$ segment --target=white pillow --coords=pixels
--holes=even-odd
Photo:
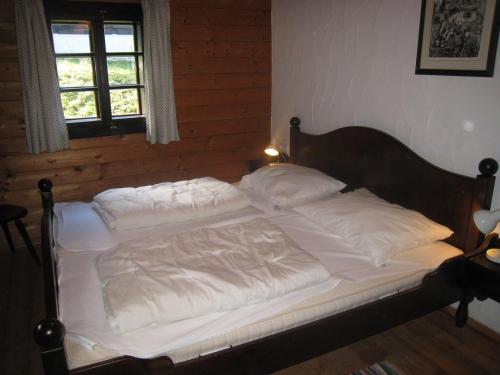
[[[395,204],[390,203],[379,198],[364,188],[356,191],[338,195],[329,199],[311,203],[295,208],[295,210],[309,218],[314,222],[324,227],[332,233],[341,236],[351,245],[368,256],[375,266],[382,266],[386,260],[405,250],[430,244],[434,242],[448,238],[453,232],[449,228],[434,222],[418,212],[407,209]]]
[[[102,219],[110,229],[125,230],[140,228],[170,223],[177,223],[205,218],[248,207],[251,203],[250,199],[239,189],[230,184],[211,177],[206,177],[189,180],[163,183],[135,188],[117,188],[107,190],[96,195],[93,199],[94,209],[98,212]]]
[[[240,188],[250,188],[269,199],[273,205],[285,208],[323,198],[336,193],[343,189],[346,185],[342,182],[335,179],[317,170],[293,164],[273,164],[259,169],[251,174],[244,176],[241,181]]]

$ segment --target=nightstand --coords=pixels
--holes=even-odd
[[[467,285],[478,299],[483,300],[487,298],[490,298],[500,303],[500,264],[492,262],[486,258],[485,253],[483,253],[468,259],[466,272],[467,278]],[[499,240],[493,242],[495,245],[488,248],[495,247],[499,247],[500,245]]]
[[[496,234],[489,234],[478,248],[470,253],[466,254],[465,269],[465,275],[463,289],[463,296],[458,306],[455,316],[455,320],[458,327],[462,327],[466,324],[468,317],[468,304],[475,298],[482,300],[490,298],[500,303],[500,264],[495,263],[487,259],[485,254],[487,249],[500,247],[500,241]]]

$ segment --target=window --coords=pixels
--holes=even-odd
[[[145,120],[142,108],[143,86],[143,61],[141,23],[142,14],[140,6],[129,4],[109,4],[73,3],[59,3],[55,6],[47,5],[47,10],[56,61],[62,104],[70,138],[76,138],[141,132],[145,132]]]

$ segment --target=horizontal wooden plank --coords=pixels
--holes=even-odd
[[[16,118],[23,116],[24,111],[23,106],[23,102],[18,100],[11,101],[4,100],[0,101],[0,119],[5,118],[17,117]]]
[[[20,82],[21,79],[20,70],[19,64],[14,62],[2,62],[4,61],[0,62],[0,82]]]
[[[173,59],[173,70],[174,74],[193,74],[216,73],[256,73],[271,72],[271,60],[268,56],[261,58],[233,58],[229,59],[225,58],[189,58]]]
[[[209,150],[228,149],[234,149],[240,147],[249,147],[258,146],[263,149],[269,142],[270,133],[266,131],[267,132],[255,133],[232,134],[217,136],[211,136],[209,142]]]
[[[0,159],[0,169],[4,170],[10,176],[16,176],[17,173],[22,172],[42,170],[98,164],[103,164],[118,161],[132,160],[181,155],[208,150],[212,150],[260,144],[263,138],[269,137],[268,131],[261,133],[254,133],[242,134],[238,137],[231,135],[219,135],[208,137],[187,138],[177,142],[172,142],[167,145],[143,143],[104,147],[92,149],[70,150],[48,153],[5,156]]]
[[[17,138],[0,138],[0,155],[4,156],[9,155],[17,155],[27,153],[27,147],[26,140],[25,136]]]
[[[2,10],[0,13],[0,22],[11,22],[16,19],[15,18],[15,8],[13,0],[12,2],[8,2],[2,3]]]
[[[134,160],[120,161],[109,163],[103,165],[103,178],[110,178],[149,173],[175,170],[179,168],[180,162],[180,156],[168,156],[166,157],[158,158],[158,157]]]
[[[22,87],[21,82],[0,82],[0,101],[21,101],[22,99]]]
[[[207,90],[211,89],[215,90],[241,88],[261,88],[266,87],[270,89],[271,85],[271,73],[232,73],[230,74],[205,74],[195,75],[191,74],[179,75],[174,75],[174,82],[175,92],[186,90]]]
[[[23,116],[20,116],[16,117],[8,117],[0,118],[0,127],[13,128],[22,127],[26,126],[24,124],[24,120]],[[4,102],[6,101],[2,101],[0,102]]]
[[[227,161],[219,165],[202,166],[155,172],[150,172],[134,175],[121,176],[112,178],[94,180],[68,184],[58,185],[54,185],[53,190],[55,202],[56,201],[90,200],[93,196],[102,191],[111,188],[131,186],[134,187],[147,185],[166,181],[170,181],[207,176],[211,176],[226,180],[229,178],[239,178],[247,172],[247,161]],[[36,206],[40,200],[40,194],[38,189],[26,189],[24,190],[8,191],[0,193],[0,202],[7,202],[27,206]]]
[[[72,183],[76,183],[82,181],[90,181],[103,178],[103,173],[102,166],[97,164],[92,165],[78,166],[63,168],[57,168],[49,170],[30,171],[18,173],[8,172],[3,184],[2,188],[9,191],[36,188],[39,180],[45,178],[50,179],[53,183],[58,185]]]
[[[179,124],[179,130],[181,138],[206,136],[222,134],[249,133],[270,131],[270,117],[261,117],[259,118],[255,118],[231,120],[223,120],[203,122],[187,123]]]
[[[100,137],[86,138],[76,139],[70,140],[70,148],[73,150],[97,148],[108,146],[115,146],[138,143],[145,143],[145,134],[141,133],[139,134],[129,134],[119,135]]]
[[[236,161],[248,162],[262,155],[262,149],[257,146],[252,148],[242,148],[227,150],[221,150],[199,153],[188,154],[181,157],[180,168],[187,169],[215,165],[222,165]]]
[[[196,152],[208,149],[209,137],[200,138],[190,138],[177,142],[173,142],[167,145],[152,145],[146,142],[88,149],[72,150],[67,150],[56,152],[36,154],[28,154],[13,156],[6,156],[0,159],[0,168],[14,173],[27,171],[46,170],[57,168],[99,164],[122,160],[131,160],[143,158],[149,158],[164,155],[171,155],[179,153]]]
[[[182,58],[197,58],[220,57],[236,58],[241,57],[267,57],[271,56],[271,42],[224,42],[202,41],[174,41],[172,44],[172,55],[173,59]]]
[[[103,179],[148,173],[172,171],[180,171],[207,166],[220,165],[237,161],[242,161],[246,162],[255,158],[262,153],[262,149],[255,145],[253,149],[242,148],[227,150],[217,150],[186,154],[181,156],[174,156],[160,159],[156,158],[145,159],[130,161],[120,161],[103,165]]]
[[[177,111],[177,117],[178,123],[195,122],[203,121],[222,120],[259,117],[270,116],[271,107],[271,103],[253,103],[251,104],[227,105],[210,106],[190,107],[179,108]]]
[[[14,27],[14,24],[10,23],[2,22],[0,24],[0,45],[11,45],[16,44],[17,39],[16,35],[16,31]]]
[[[252,9],[267,10],[271,10],[271,0],[205,0],[171,0],[170,3],[171,8],[178,7],[192,7],[215,8],[240,9]]]
[[[271,91],[266,88],[262,89],[246,89],[206,90],[202,91],[198,90],[192,91],[181,91],[176,93],[175,96],[176,104],[177,108],[182,107],[186,107],[210,105],[238,104],[245,103],[257,103],[270,102],[271,98]]]
[[[214,56],[217,57],[271,57],[271,42],[214,42]]]
[[[208,25],[171,25],[171,37],[173,41],[271,41],[271,28],[268,26],[230,26]]]
[[[13,156],[5,156],[0,159],[0,170],[9,171],[10,174],[27,171],[48,170],[60,168],[94,164],[98,163],[99,158],[102,156],[99,150],[92,149],[90,150],[82,150],[72,151],[68,150],[48,153],[32,154],[28,154]]]
[[[4,126],[0,125],[0,140],[4,140],[8,139],[25,137],[26,133],[25,129],[21,127],[15,128],[14,127],[8,128]]]
[[[0,140],[4,140],[10,138],[16,138],[25,137],[24,119],[21,117],[0,117]]]
[[[266,10],[231,9],[209,8],[171,7],[171,24],[207,25],[265,25],[269,26],[271,23],[270,11]]]
[[[24,223],[28,225],[33,223],[40,224],[42,213],[43,215],[43,209],[41,203],[41,198],[40,200],[36,205],[30,206],[26,206],[24,207],[28,210],[28,214],[22,219]],[[38,229],[40,229],[39,226]]]

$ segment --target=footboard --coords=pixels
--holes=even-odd
[[[39,182],[38,186],[41,192],[43,211],[41,223],[42,255],[45,298],[45,306],[46,318],[39,322],[34,329],[34,338],[40,348],[44,373],[58,375],[68,374],[67,362],[64,350],[63,343],[65,332],[64,326],[58,319],[59,314],[58,293],[58,276],[56,260],[54,253],[53,222],[53,208],[52,183],[48,180],[44,179]]]

